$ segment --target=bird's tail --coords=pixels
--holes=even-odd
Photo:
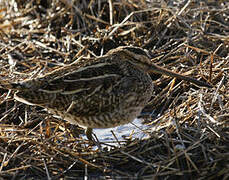
[[[0,88],[5,89],[10,89],[15,90],[19,88],[21,88],[19,87],[21,86],[16,83],[7,82],[3,81],[0,81]]]
[[[4,81],[0,81],[0,88],[4,89],[17,90],[28,90],[30,89],[26,83],[22,82],[14,82]]]

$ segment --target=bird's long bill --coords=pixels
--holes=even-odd
[[[200,81],[190,77],[179,74],[166,69],[158,66],[156,64],[152,64],[151,69],[149,69],[149,73],[154,73],[163,74],[171,77],[175,77],[179,79],[191,82],[199,86],[202,86],[211,88],[212,86],[209,84],[205,82]]]

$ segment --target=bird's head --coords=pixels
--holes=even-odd
[[[118,54],[116,55],[120,56],[120,60],[128,61],[130,63],[146,72],[148,72],[151,68],[152,70],[152,63],[150,57],[149,52],[143,49],[138,47],[128,46],[120,46],[119,48],[113,49],[108,52],[108,54]]]
[[[128,46],[121,46],[117,48],[109,51],[108,54],[113,55],[113,54],[117,54],[119,56],[120,60],[127,61],[132,64],[136,67],[141,69],[142,70],[147,73],[154,73],[163,74],[168,76],[175,77],[179,79],[191,82],[199,86],[210,87],[212,87],[209,83],[200,81],[195,79],[191,77],[185,76],[171,71],[164,68],[160,67],[152,62],[150,57],[149,52],[143,49],[138,47]]]

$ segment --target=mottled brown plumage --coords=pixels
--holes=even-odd
[[[105,55],[101,57],[92,59],[86,59],[82,58],[70,66],[64,67],[38,78],[17,83],[13,83],[3,86],[12,89],[18,90],[15,95],[15,99],[24,103],[43,107],[53,114],[58,116],[72,123],[88,128],[88,138],[91,138],[91,128],[108,128],[117,126],[128,123],[135,119],[140,113],[151,97],[153,90],[153,84],[149,73],[154,72],[164,74],[189,81],[201,86],[211,87],[209,84],[175,73],[159,67],[151,62],[147,52],[140,48],[125,46],[110,51]]]

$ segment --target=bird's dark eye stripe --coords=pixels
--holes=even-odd
[[[148,58],[148,54],[143,50],[139,48],[127,47],[126,49],[136,54],[143,55],[147,56]]]

